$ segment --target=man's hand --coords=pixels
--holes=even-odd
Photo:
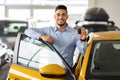
[[[80,38],[81,40],[85,40],[86,39],[86,35],[81,35]]]
[[[80,37],[81,41],[86,41],[86,39],[87,35],[85,34],[80,34]]]
[[[50,36],[41,34],[43,35],[40,36],[41,39],[45,41],[50,43],[52,45],[54,43],[54,39]]]

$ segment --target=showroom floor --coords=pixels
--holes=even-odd
[[[10,65],[10,63],[7,63],[1,67],[0,70],[0,80],[6,80],[8,73]]]

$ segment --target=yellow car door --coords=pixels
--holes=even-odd
[[[48,43],[41,40],[34,39],[25,35],[26,34],[19,33],[17,37],[16,43],[15,46],[14,54],[13,58],[13,62],[10,67],[9,74],[9,80],[76,80],[75,74],[72,71],[68,65],[56,49]]]

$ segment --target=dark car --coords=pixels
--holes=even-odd
[[[75,22],[75,24],[74,28],[78,30],[79,29],[82,27],[85,27],[87,29],[88,33],[93,32],[99,32],[103,31],[101,32],[106,31],[119,31],[120,29],[119,27],[115,26],[115,25],[114,21],[109,21],[109,16],[107,12],[102,8],[99,8],[95,7],[93,8],[89,8],[86,12],[84,16],[84,20],[82,21],[79,20]]]
[[[7,59],[6,57],[6,53],[7,54],[9,55],[7,57],[10,57],[11,58],[13,53],[14,47],[15,42],[17,34],[19,33],[17,32],[24,32],[24,31],[28,26],[28,22],[27,21],[17,20],[9,20],[3,19],[5,20],[0,20],[0,56],[1,54],[0,58],[2,59],[1,62],[2,64],[4,62],[5,63]],[[0,65],[2,65],[1,63]]]

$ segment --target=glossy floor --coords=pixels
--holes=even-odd
[[[1,67],[0,70],[0,80],[6,80],[6,76],[7,77],[10,66],[10,63],[7,63]]]

